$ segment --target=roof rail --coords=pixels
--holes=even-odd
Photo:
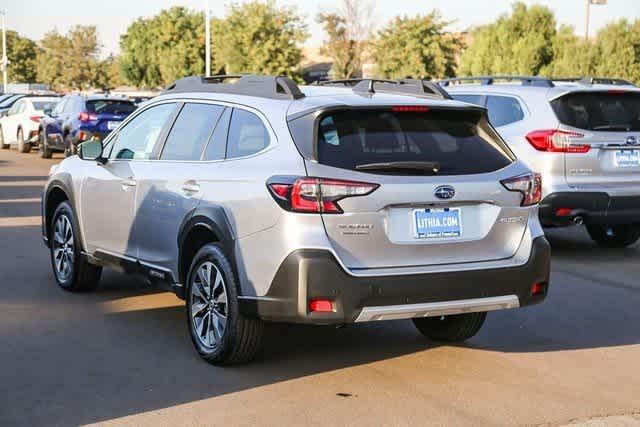
[[[362,95],[370,95],[378,92],[381,93],[404,95],[416,97],[424,97],[446,99],[452,99],[448,93],[438,85],[426,80],[414,79],[402,79],[398,80],[384,79],[366,79],[347,79],[316,82],[317,86],[336,86],[349,87],[353,88],[353,92]]]
[[[572,77],[570,78],[552,78],[551,80],[559,82],[575,82],[581,84],[587,85],[600,84],[615,85],[626,86],[635,86],[632,82],[627,80],[618,78],[598,77]]]
[[[492,85],[496,83],[496,81],[520,81],[523,86],[550,87],[554,87],[553,80],[544,77],[532,76],[470,76],[468,77],[460,77],[443,79],[438,82],[441,86],[447,87],[456,84],[461,84],[467,82],[479,82],[483,85]]]
[[[190,92],[207,92],[233,94],[275,99],[299,99],[305,96],[295,82],[289,78],[284,76],[240,75],[218,75],[209,77],[197,76],[193,76],[180,79],[168,86],[163,90],[162,94],[168,94]],[[228,84],[225,80],[236,80]]]

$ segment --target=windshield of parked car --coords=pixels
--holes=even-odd
[[[101,113],[114,114],[129,114],[135,110],[136,106],[133,102],[124,100],[101,99],[99,100],[88,100],[86,103],[86,108],[87,112],[101,114]]]
[[[33,101],[32,103],[35,110],[42,111],[51,111],[58,104],[59,100],[43,100],[39,101]]]
[[[561,123],[575,128],[598,131],[640,131],[640,93],[626,90],[611,90],[600,92],[578,92],[565,95],[551,102],[552,107]]]

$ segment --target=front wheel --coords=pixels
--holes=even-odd
[[[219,246],[207,243],[196,255],[191,265],[187,278],[186,307],[188,326],[193,343],[201,357],[208,362],[217,365],[224,365],[246,363],[253,359],[258,350],[263,333],[263,323],[260,319],[246,317],[239,311],[236,282],[230,262]]]
[[[425,336],[433,341],[454,342],[461,342],[471,338],[477,334],[483,325],[486,318],[486,312],[469,313],[454,315],[434,317],[418,318],[413,319],[414,324],[419,331]]]
[[[91,290],[97,287],[103,268],[89,263],[84,255],[82,255],[77,226],[72,208],[68,202],[62,202],[57,208],[54,213],[49,232],[50,254],[54,275],[59,286],[68,291],[74,292]]]
[[[587,225],[586,227],[590,236],[600,247],[607,248],[624,248],[632,245],[640,239],[640,224],[623,224],[619,225]]]
[[[24,133],[21,127],[18,131],[17,135],[18,147],[18,151],[21,153],[28,153],[31,149],[31,145],[30,143],[25,141],[24,137]]]

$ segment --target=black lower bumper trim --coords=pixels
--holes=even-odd
[[[550,274],[550,245],[543,236],[534,240],[530,258],[526,264],[517,267],[397,276],[355,277],[345,272],[330,252],[319,250],[300,250],[289,255],[279,269],[266,296],[257,298],[241,297],[240,306],[243,313],[269,320],[302,323],[329,324],[354,322],[363,307],[412,304],[450,301],[510,295],[517,295],[521,306],[539,303],[545,298]],[[328,313],[307,312],[308,301],[317,298],[332,299],[336,311]],[[535,296],[531,296],[531,286],[535,283],[543,284],[544,293]]]
[[[628,224],[640,222],[640,196],[628,196],[612,197],[602,192],[561,192],[549,195],[540,203],[539,210],[540,220],[543,226],[563,226],[570,225],[577,218],[581,218],[583,223],[590,224]],[[556,214],[560,208],[569,209],[569,213],[562,216]]]

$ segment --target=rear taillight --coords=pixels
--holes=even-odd
[[[552,130],[538,130],[530,132],[526,136],[527,141],[537,150],[540,151],[562,153],[586,153],[590,151],[590,145],[586,144],[573,144],[571,139],[576,139],[583,138],[584,135],[576,132],[571,132],[554,129]]]
[[[521,206],[529,206],[534,205],[540,202],[542,195],[542,184],[541,175],[536,173],[530,173],[501,181],[502,185],[509,191],[519,192],[523,195]]]
[[[267,184],[273,197],[280,206],[289,211],[307,213],[324,213],[339,214],[343,212],[337,202],[343,199],[351,197],[362,196],[369,194],[378,188],[378,184],[332,179],[304,177],[300,178],[282,177],[272,177]]]
[[[42,117],[43,116],[30,116],[29,119],[34,122],[39,123],[41,121]]]
[[[80,121],[85,122],[97,120],[97,115],[86,112],[81,112],[78,117]]]

